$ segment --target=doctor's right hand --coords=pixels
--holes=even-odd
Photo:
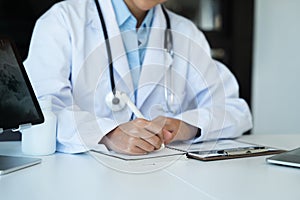
[[[107,148],[116,152],[129,155],[142,155],[156,150],[160,148],[163,142],[162,131],[163,127],[146,120],[138,118],[132,121],[122,124],[102,138],[102,139],[99,143],[106,145]]]

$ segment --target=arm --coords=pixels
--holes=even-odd
[[[105,98],[107,80],[104,78],[103,86],[96,95],[94,88],[99,80],[99,75],[92,76],[95,74],[101,74],[95,66],[94,62],[99,66],[106,66],[107,62],[105,59],[93,61],[91,65],[82,65],[88,57],[84,57],[90,53],[82,51],[86,46],[75,47],[80,41],[73,34],[85,33],[74,29],[68,22],[68,13],[62,16],[61,11],[52,9],[41,18],[37,23],[35,27],[32,39],[28,59],[24,62],[25,65],[38,97],[51,96],[54,110],[58,118],[57,136],[58,146],[58,151],[69,153],[77,153],[87,151],[91,149],[96,148],[101,144],[105,144],[108,148],[117,152],[129,154],[141,154],[155,150],[161,145],[161,129],[148,126],[148,122],[143,123],[139,120],[135,120],[131,122],[127,122],[130,118],[131,113],[129,113],[125,110],[114,115],[110,116],[111,111],[106,106],[104,101],[97,99],[97,106],[94,101],[96,96]],[[94,37],[92,44],[95,45],[87,49],[93,51],[97,44]],[[96,116],[95,108],[101,116]],[[97,39],[99,39],[98,31],[96,33]],[[83,57],[79,62],[77,57]],[[99,57],[98,51],[95,56]],[[85,44],[90,42],[84,40]],[[78,72],[82,72],[79,77]],[[80,28],[80,24],[76,25]],[[84,38],[83,34],[80,38]],[[72,18],[71,21],[76,20]],[[101,140],[100,144],[97,143]]]
[[[174,74],[179,74],[175,80],[183,79],[186,84],[183,90],[179,90],[179,95],[178,99],[182,99],[180,106],[181,113],[171,116],[169,115],[170,118],[179,120],[192,129],[196,127],[201,130],[201,135],[197,134],[194,142],[202,141],[206,140],[224,138],[235,138],[241,135],[252,127],[252,119],[249,107],[245,101],[239,97],[239,86],[233,74],[221,63],[212,59],[210,53],[210,47],[202,32],[190,22],[174,15],[172,23],[175,30],[173,33],[174,41],[180,41],[177,49],[176,47],[177,43],[174,44],[175,48],[175,54],[181,57],[177,59],[181,64],[177,65],[174,63]],[[168,134],[173,133],[171,141],[184,139],[176,135],[178,131],[166,133]],[[186,139],[193,139],[192,135],[195,134],[195,131],[188,131],[180,134],[187,134]],[[178,85],[170,89],[176,90],[182,85]],[[174,121],[172,123],[175,128],[178,122]],[[183,98],[180,97],[180,94],[185,94]],[[184,65],[185,61],[189,62]]]
[[[185,141],[190,140],[194,142],[197,142],[214,139],[229,138],[235,138],[241,135],[252,127],[252,120],[250,111],[246,102],[238,97],[238,85],[234,77],[225,66],[220,63],[217,63],[218,71],[222,72],[220,80],[223,81],[217,81],[206,90],[198,90],[197,96],[195,95],[197,108],[187,110],[173,117],[169,117],[159,116],[152,121],[155,123],[163,123],[163,139],[165,144],[175,141]],[[194,84],[198,81],[195,79],[191,79]]]
[[[68,15],[63,15],[61,10],[56,6],[45,14],[37,21],[33,34],[28,57],[24,63],[25,66],[38,98],[45,96],[51,96],[54,110],[58,118],[57,137],[58,145],[56,150],[69,153],[77,153],[86,151],[94,147],[105,134],[114,129],[119,125],[116,121],[105,117],[101,118],[97,117],[91,112],[79,106],[73,95],[74,87],[74,83],[72,79],[75,75],[72,70],[74,67],[76,54],[81,52],[74,52],[74,45],[77,42],[72,35],[70,24],[66,23]]]
[[[167,127],[171,124],[177,131],[172,131],[172,128],[166,128],[169,132],[164,131],[164,137],[168,136],[171,138],[170,142],[180,140],[190,140],[194,142],[197,142],[214,139],[229,138],[235,138],[240,136],[252,127],[252,120],[249,108],[246,102],[238,96],[238,85],[236,80],[229,70],[221,63],[216,62],[216,68],[215,75],[207,75],[207,77],[212,76],[212,79],[207,78],[207,84],[205,87],[201,87],[199,77],[195,76],[196,72],[193,72],[189,79],[191,83],[200,83],[195,85],[193,91],[196,91],[194,96],[195,100],[193,103],[187,100],[188,103],[195,104],[196,108],[189,109],[173,117],[173,120],[166,120]],[[197,132],[195,128],[199,128],[201,130],[201,134],[196,134]],[[176,127],[181,127],[176,124],[182,124],[182,127],[188,127],[183,129],[177,128]],[[185,135],[184,139],[179,135]],[[177,123],[175,119],[180,120]],[[196,135],[196,138],[192,137]]]

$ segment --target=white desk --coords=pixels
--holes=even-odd
[[[131,199],[155,200],[156,199],[176,199],[181,200],[198,199],[242,200],[273,199],[277,199],[300,200],[300,169],[279,166],[267,164],[264,159],[268,156],[220,161],[205,162],[189,159],[182,158],[171,163],[159,160],[155,161],[156,163],[164,163],[169,166],[159,169],[137,174],[115,170],[102,164],[89,154],[71,155],[57,153],[53,155],[42,157],[42,163],[35,166],[20,170],[0,177],[0,199],[3,200],[57,200],[61,199],[68,200]],[[267,145],[280,148],[292,149],[300,146],[300,134],[296,135],[282,135],[244,136],[242,140]],[[20,142],[2,142],[0,145],[0,154],[15,155],[22,155]],[[119,160],[114,162],[120,169],[131,164]],[[151,165],[155,168],[158,165]],[[136,163],[137,166],[142,163]]]

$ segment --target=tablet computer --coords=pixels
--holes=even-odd
[[[14,44],[9,38],[0,37],[0,134],[5,130],[10,130],[17,131],[23,128],[42,123],[45,121],[40,107],[24,67]],[[22,157],[2,156],[0,154],[0,175],[4,174],[37,164],[41,162],[41,159],[35,158]]]
[[[10,129],[14,130],[18,130],[20,127],[25,126],[39,124],[43,122],[44,118],[36,97],[19,55],[13,43],[10,39],[1,37],[0,40],[0,133],[4,130]]]
[[[267,162],[269,163],[288,166],[295,167],[299,167],[300,169],[300,148],[298,148],[296,149],[279,154],[276,155],[266,159]]]
[[[37,158],[21,157],[16,157],[10,156],[0,155],[0,175],[2,175],[18,170],[34,165],[41,163],[41,159]]]

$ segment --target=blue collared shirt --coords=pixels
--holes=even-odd
[[[141,25],[138,29],[136,28],[137,24],[137,20],[130,11],[124,1],[125,0],[112,0],[112,4],[114,8],[116,15],[118,25],[122,34],[123,41],[128,60],[133,82],[134,87],[135,91],[135,95],[138,86],[138,82],[140,77],[140,73],[145,54],[146,49],[148,41],[148,37],[150,33],[150,28],[152,24],[154,13],[153,9],[149,10],[146,16]]]

